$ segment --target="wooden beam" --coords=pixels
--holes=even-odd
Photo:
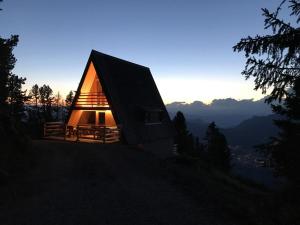
[[[111,108],[109,107],[80,107],[76,106],[78,107],[75,106],[72,110],[111,110]]]

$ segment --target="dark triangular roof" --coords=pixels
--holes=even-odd
[[[166,109],[155,83],[149,68],[136,64],[114,57],[92,50],[84,73],[78,88],[80,90],[86,73],[91,62],[93,63],[99,79],[112,110],[113,115],[117,123],[121,125],[122,131],[126,142],[130,144],[137,144],[164,138],[171,137],[174,135],[173,127]],[[145,124],[142,113],[146,111],[161,111],[162,115],[162,122],[158,124]],[[75,96],[73,104],[76,100],[76,96]],[[78,91],[75,95],[79,95]]]

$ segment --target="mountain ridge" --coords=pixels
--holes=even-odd
[[[248,99],[238,100],[230,98],[224,99],[217,99],[213,100],[211,104],[206,104],[200,101],[195,101],[191,103],[179,102],[174,102],[166,105],[166,107],[172,118],[173,118],[177,111],[183,112],[185,116],[191,120],[199,120],[200,117],[204,122],[209,123],[213,121],[221,128],[228,128],[236,126],[241,123],[241,122],[254,116],[266,116],[272,114],[271,107],[265,103],[265,98],[255,101],[252,99]]]

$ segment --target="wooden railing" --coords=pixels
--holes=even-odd
[[[104,93],[102,92],[89,92],[85,93],[80,93],[75,105],[77,107],[93,107],[91,108],[98,107],[109,107],[109,105],[106,97]]]
[[[60,136],[64,137],[65,135],[65,124],[62,122],[47,122],[45,123],[44,124],[44,137],[55,136]]]
[[[120,128],[116,127],[97,126],[89,124],[85,125],[78,125],[76,128],[72,126],[67,126],[62,122],[45,122],[44,125],[44,137],[52,139],[61,139],[73,141],[79,141],[82,139],[88,139],[98,141],[102,143],[112,143],[120,141]]]
[[[79,125],[76,129],[76,133],[77,141],[79,141],[81,139],[89,139],[98,140],[102,142],[103,143],[111,143],[120,141],[120,129],[117,127],[94,126],[93,126]]]

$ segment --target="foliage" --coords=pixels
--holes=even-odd
[[[0,175],[8,176],[12,174],[20,173],[30,166],[32,157],[30,152],[31,142],[29,138],[24,131],[24,125],[21,121],[22,112],[24,111],[23,104],[28,98],[26,95],[26,91],[22,91],[22,85],[25,84],[26,79],[18,76],[12,73],[16,62],[16,59],[13,54],[13,50],[17,45],[19,39],[18,35],[12,35],[10,38],[6,39],[0,37],[0,141],[1,145],[0,150]],[[2,0],[0,0],[1,4]]]
[[[288,8],[291,10],[291,19],[295,18],[294,24],[299,24],[300,20],[300,0],[291,0],[289,1],[283,0],[275,12],[271,12],[267,9],[262,9],[265,20],[265,29],[271,29],[273,34],[269,35],[244,38],[232,48],[237,52],[244,51],[247,59],[245,68],[242,73],[247,79],[251,77],[255,77],[255,90],[262,89],[262,93],[266,93],[267,89],[271,87],[271,93],[266,102],[270,103],[277,100],[280,101],[284,100],[284,105],[272,105],[273,111],[286,117],[284,119],[275,121],[275,124],[282,130],[278,138],[273,138],[271,142],[263,146],[263,149],[270,153],[275,161],[275,168],[278,173],[289,178],[293,184],[300,185],[300,181],[295,171],[300,163],[300,151],[296,149],[300,144],[299,121],[300,117],[299,104],[300,93],[298,89],[300,77],[300,27],[293,26],[291,22],[287,22],[279,18],[279,14],[283,6],[289,4]]]
[[[229,171],[230,167],[230,150],[227,144],[226,138],[225,137],[219,130],[216,126],[214,122],[213,122],[208,126],[205,139],[207,141],[206,148],[207,153],[209,161],[213,166],[220,169],[224,171]]]
[[[275,172],[279,175],[285,176],[296,186],[300,184],[300,178],[298,172],[300,169],[300,154],[299,149],[300,143],[299,138],[300,140],[300,78],[296,82],[292,92],[287,96],[283,105],[273,106],[273,110],[277,113],[284,116],[288,119],[276,120],[275,123],[281,130],[278,137],[273,137],[270,143],[261,146],[267,153],[271,153],[275,163]]]
[[[35,105],[36,109],[37,109],[39,98],[39,87],[36,83],[35,85],[33,85],[30,91],[30,95],[32,96],[35,103]]]
[[[23,112],[24,112],[24,102],[28,100],[28,98],[30,97],[26,96],[26,91],[22,91],[22,85],[25,84],[26,78],[23,78],[13,74],[9,76],[8,83],[8,95],[9,111],[10,115],[20,118],[21,117]]]
[[[54,98],[52,97],[53,93],[53,90],[49,87],[51,86],[47,85],[44,84],[43,86],[39,88],[40,100],[40,101],[42,105],[43,110],[45,118],[47,121],[51,121],[52,119],[52,105]]]
[[[7,106],[7,101],[9,93],[8,86],[8,82],[11,76],[13,76],[12,71],[15,65],[16,61],[16,60],[12,52],[14,48],[17,44],[19,39],[17,35],[13,35],[8,39],[4,39],[0,37],[0,53],[1,51],[0,58],[0,111],[3,112],[6,110]]]
[[[56,120],[58,120],[60,109],[59,109],[61,97],[60,93],[53,97],[53,92],[50,86],[45,84],[40,87],[38,86],[40,85],[36,84],[34,85],[33,85],[30,91],[30,95],[32,98],[34,105],[35,103],[35,107],[34,109],[30,108],[27,109],[28,117],[27,128],[28,126],[28,131],[31,137],[35,138],[39,138],[42,136],[43,132],[43,125],[45,121],[52,121],[53,119],[52,114],[53,116],[53,111],[56,112]],[[55,103],[56,107],[54,109],[53,107],[53,103]]]
[[[175,142],[177,145],[177,149],[178,153],[183,154],[192,154],[192,153],[194,150],[194,140],[193,136],[188,130],[186,125],[186,121],[184,116],[182,112],[178,111],[173,120],[173,123],[176,131]]]
[[[265,18],[265,29],[272,28],[273,35],[269,35],[252,37],[242,38],[240,42],[233,47],[234,50],[239,52],[244,51],[247,59],[246,65],[244,70],[242,73],[247,79],[251,77],[255,77],[255,90],[261,89],[264,94],[268,88],[272,88],[271,94],[267,100],[268,103],[278,99],[279,101],[284,97],[285,97],[289,88],[294,86],[296,78],[299,78],[300,62],[299,54],[300,48],[300,29],[294,27],[290,24],[278,18],[280,11],[286,0],[284,0],[273,14],[267,9],[263,9],[263,15]],[[300,20],[300,0],[290,1],[290,7],[292,10],[292,15],[297,16],[297,24]]]
[[[65,101],[67,106],[70,107],[72,103],[74,98],[74,94],[73,91],[70,91],[67,95]]]
[[[18,35],[13,35],[8,39],[0,38],[0,53],[1,51],[0,60],[0,108],[3,114],[8,112],[11,115],[15,116],[20,117],[20,115],[23,111],[23,104],[27,99],[26,95],[26,91],[22,91],[22,85],[25,84],[26,79],[18,76],[12,73],[14,67],[16,62],[16,58],[14,56],[12,52],[14,48],[18,42]]]

